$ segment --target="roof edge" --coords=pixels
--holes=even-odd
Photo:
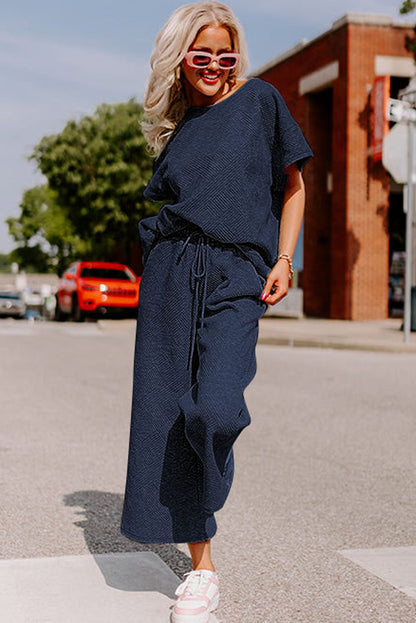
[[[369,13],[349,12],[344,15],[333,22],[331,27],[311,40],[303,39],[298,43],[282,53],[278,55],[249,74],[248,77],[255,77],[271,69],[320,39],[348,24],[353,24],[379,26],[390,26],[400,28],[413,28],[416,23],[402,20],[397,20],[387,15]]]

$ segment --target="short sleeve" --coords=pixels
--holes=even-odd
[[[296,162],[301,171],[308,160],[313,157],[313,152],[305,138],[298,124],[291,114],[282,96],[279,91],[275,88],[276,111],[273,152],[275,163],[274,169],[277,174],[279,173],[279,168],[284,171],[287,166]]]
[[[275,122],[273,139],[272,162],[272,174],[273,178],[272,187],[272,194],[274,195],[273,210],[276,217],[280,219],[284,192],[288,176],[284,169],[295,162],[301,172],[304,166],[314,155],[298,124],[291,114],[282,96],[277,89],[274,89],[275,99]]]

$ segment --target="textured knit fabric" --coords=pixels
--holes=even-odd
[[[211,106],[190,107],[163,151],[154,163],[154,174],[143,195],[150,200],[169,200],[157,216],[142,220],[142,232],[146,238],[159,231],[165,233],[180,226],[181,218],[197,225],[206,233],[223,242],[246,243],[260,251],[269,270],[277,260],[278,240],[278,227],[287,175],[283,169],[296,161],[300,169],[313,154],[298,125],[293,118],[278,90],[272,85],[258,78],[251,78],[229,97]]]
[[[154,173],[144,193],[149,200],[168,200],[156,216],[144,218],[138,224],[145,268],[142,275],[136,334],[130,438],[126,485],[121,530],[127,537],[142,542],[196,542],[212,538],[217,528],[214,512],[222,508],[231,488],[234,472],[233,443],[251,420],[243,394],[256,372],[255,348],[258,335],[258,321],[268,307],[260,298],[267,275],[276,260],[279,216],[287,177],[283,168],[296,161],[300,169],[313,154],[277,89],[259,79],[251,78],[229,97],[211,106],[189,108],[154,165]]]

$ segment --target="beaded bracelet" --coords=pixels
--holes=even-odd
[[[277,261],[279,261],[279,259],[284,259],[288,262],[289,266],[289,278],[292,279],[294,274],[292,259],[288,254],[283,253],[278,255]]]

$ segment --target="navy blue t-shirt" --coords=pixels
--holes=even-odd
[[[153,175],[143,194],[146,199],[157,201],[169,201],[160,210],[158,215],[144,219],[138,225],[142,233],[149,228],[167,234],[185,220],[201,228],[204,232],[222,242],[246,244],[258,250],[269,267],[273,266],[277,258],[278,244],[278,227],[287,177],[284,168],[296,161],[300,170],[314,154],[280,94],[274,86],[258,78],[250,78],[230,96],[210,106],[190,106],[162,151],[153,163]]]

